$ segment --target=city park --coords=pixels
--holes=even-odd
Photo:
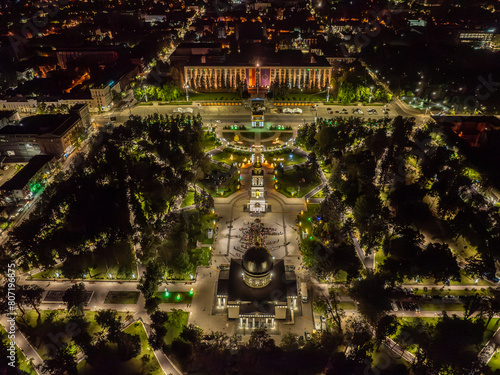
[[[18,241],[10,244],[22,267],[29,271],[20,281],[27,296],[20,299],[22,333],[35,344],[38,358],[51,364],[63,355],[73,357],[80,367],[93,366],[106,361],[88,349],[79,337],[73,337],[65,352],[48,350],[46,330],[57,322],[65,324],[80,315],[91,324],[84,329],[92,338],[99,326],[108,331],[110,344],[122,340],[115,354],[134,362],[143,350],[154,350],[155,356],[143,353],[133,366],[173,367],[187,367],[194,351],[199,358],[200,332],[224,332],[228,345],[254,345],[258,334],[260,342],[277,342],[284,348],[302,348],[331,331],[347,340],[343,330],[377,327],[390,317],[396,319],[382,332],[401,347],[405,345],[400,329],[410,330],[423,321],[430,332],[462,326],[466,334],[473,333],[485,359],[495,358],[489,347],[498,327],[493,305],[488,309],[477,308],[480,300],[496,301],[492,282],[481,276],[488,265],[485,246],[466,221],[475,219],[476,207],[470,210],[470,218],[452,215],[459,203],[445,200],[446,188],[432,183],[433,175],[447,175],[447,184],[461,184],[462,189],[478,179],[469,163],[445,152],[446,140],[431,127],[417,128],[413,120],[399,117],[393,119],[333,118],[291,127],[278,125],[250,128],[250,123],[226,125],[201,121],[201,116],[155,115],[145,118],[135,117],[110,132],[90,154],[88,161],[75,170],[73,176],[53,188],[29,222],[12,235]],[[312,292],[310,300],[292,289],[287,305],[295,320],[275,324],[273,314],[252,321],[254,312],[240,306],[240,320],[227,305],[222,274],[234,266],[251,271],[244,253],[253,247],[241,244],[241,237],[256,220],[270,233],[267,251],[275,262],[282,259],[285,272],[292,273]],[[423,139],[437,147],[444,158],[433,159],[434,153],[417,160],[408,149],[415,146],[408,139]],[[405,361],[413,362],[417,352],[428,350],[424,340],[404,351]],[[386,283],[412,286],[405,298],[385,288]],[[442,312],[472,317],[485,310],[475,321],[441,317]],[[450,162],[461,171],[459,181],[446,174]],[[272,337],[264,337],[254,321],[267,324]],[[135,333],[116,335],[116,328],[130,325]],[[446,357],[429,359],[446,367],[455,360]],[[401,227],[386,236],[389,221],[396,220]],[[433,225],[436,215],[449,224],[440,229]],[[409,301],[392,305],[396,300],[408,301],[418,299],[418,312]],[[374,367],[381,353],[379,347],[371,356]],[[94,206],[74,203],[84,202],[90,191]],[[362,322],[345,320],[356,314],[367,319]],[[143,334],[136,322],[140,318],[147,323]],[[260,269],[269,272],[270,257]],[[60,238],[75,238],[61,247]],[[30,227],[33,237],[20,236]],[[459,267],[458,258],[472,266]],[[459,350],[472,350],[468,342]],[[259,280],[260,274],[251,273],[251,279]],[[483,224],[493,228],[489,217]],[[41,227],[35,223],[47,222],[49,226]],[[65,304],[70,314],[60,311]],[[437,258],[437,267],[428,266]],[[122,311],[116,316],[109,309]],[[432,241],[439,236],[444,243]]]

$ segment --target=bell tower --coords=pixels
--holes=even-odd
[[[250,212],[260,212],[265,213],[266,209],[266,203],[264,185],[264,174],[261,161],[262,155],[257,155],[255,159],[256,161],[253,166],[251,182],[250,201]]]

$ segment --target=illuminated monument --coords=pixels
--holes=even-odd
[[[254,164],[252,172],[251,188],[250,193],[250,201],[249,208],[250,212],[255,213],[266,213],[266,202],[264,186],[264,173],[262,167],[261,159],[262,157],[258,155]]]

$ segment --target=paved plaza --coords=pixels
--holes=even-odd
[[[215,209],[220,218],[217,227],[217,240],[213,246],[213,253],[212,264],[210,268],[200,268],[196,285],[196,294],[191,309],[190,322],[195,323],[206,331],[217,330],[225,332],[230,335],[237,333],[241,334],[242,330],[237,330],[237,320],[227,320],[227,315],[215,309],[215,292],[220,266],[229,266],[231,258],[241,258],[244,252],[241,236],[255,220],[259,219],[263,227],[271,230],[272,234],[266,236],[267,248],[275,259],[284,259],[286,266],[296,268],[298,281],[304,277],[302,260],[299,249],[298,234],[296,230],[296,217],[303,210],[308,210],[304,198],[287,198],[274,190],[273,185],[273,170],[269,165],[263,165],[266,196],[269,211],[263,214],[250,213],[246,207],[249,201],[249,186],[251,182],[251,173],[252,167],[241,168],[241,191],[226,198],[215,198]],[[299,313],[294,316],[294,322],[278,321],[276,333],[294,332],[300,335],[304,335],[304,331],[313,331],[313,321],[311,302],[304,303],[299,299]],[[280,336],[275,336],[276,341],[280,342]],[[246,335],[252,332],[246,329]]]

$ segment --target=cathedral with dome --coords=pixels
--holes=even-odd
[[[260,328],[277,329],[275,320],[288,321],[293,321],[298,308],[297,294],[297,283],[295,272],[286,272],[283,259],[276,260],[264,246],[257,244],[247,249],[241,259],[231,259],[229,270],[220,272],[216,290],[216,302],[215,309],[221,312],[226,312],[229,319],[238,319],[238,327],[246,329]]]

